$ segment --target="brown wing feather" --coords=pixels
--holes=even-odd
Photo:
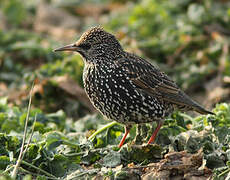
[[[194,110],[202,114],[208,114],[206,113],[214,114],[210,112],[204,109],[204,108],[194,101],[182,91],[179,88],[166,74],[160,71],[152,65],[143,59],[134,55],[129,54],[129,58],[128,56],[127,59],[120,59],[118,62],[126,71],[133,83],[137,86],[138,90],[148,94],[152,96],[161,98],[163,100],[179,106],[183,106],[188,110]],[[127,65],[127,63],[128,59],[129,61],[129,65]],[[131,57],[134,56],[136,57]]]

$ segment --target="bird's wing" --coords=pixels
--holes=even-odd
[[[204,114],[210,113],[211,112],[207,111],[197,103],[190,98],[182,91],[180,89],[166,74],[162,72],[151,64],[146,61],[138,56],[132,55],[134,57],[123,58],[117,61],[117,65],[118,63],[126,72],[129,77],[133,83],[137,88],[138,92],[146,93],[151,96],[160,98],[161,99],[165,101],[180,106],[178,107],[183,107],[186,109],[194,110]]]

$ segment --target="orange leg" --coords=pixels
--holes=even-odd
[[[118,146],[120,149],[124,143],[124,142],[126,138],[129,133],[132,126],[125,126],[125,133],[123,137]]]
[[[154,143],[154,141],[156,137],[158,132],[163,124],[162,122],[158,122],[157,125],[157,126],[155,130],[152,135],[147,144],[151,144],[153,141]]]

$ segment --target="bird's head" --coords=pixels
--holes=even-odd
[[[84,33],[77,42],[60,48],[55,49],[54,51],[75,51],[79,53],[83,58],[86,62],[93,62],[100,61],[106,58],[106,59],[111,60],[115,58],[122,51],[123,51],[121,46],[117,39],[111,34],[103,30],[103,28],[99,27],[94,27]]]

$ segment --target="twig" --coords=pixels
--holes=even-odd
[[[230,168],[227,169],[218,175],[218,179],[219,178],[229,172],[230,172]]]
[[[92,141],[95,137],[95,136],[99,134],[103,131],[115,125],[119,125],[120,124],[114,121],[104,126],[100,129],[98,130],[89,137],[88,140]]]
[[[26,141],[27,127],[29,119],[30,112],[32,99],[32,94],[34,86],[34,82],[33,82],[30,92],[29,98],[29,102],[28,106],[26,119],[25,121],[24,132],[23,139],[20,152],[19,156],[13,171],[11,176],[14,180],[16,178],[18,170],[22,161],[24,148],[25,142]]]
[[[34,132],[35,124],[37,120],[37,112],[35,115],[35,119],[33,124],[32,131],[29,138],[28,142],[25,149],[23,153],[22,160],[24,157],[25,153],[26,153],[32,138]]]
[[[188,115],[184,113],[179,112],[181,113],[178,114],[185,118],[189,119],[191,121],[194,119]]]
[[[68,178],[69,180],[73,180],[78,178],[82,176],[87,174],[91,174],[96,173],[100,171],[100,169],[94,169],[90,170],[87,170],[83,172],[81,172],[78,174],[75,175],[77,176],[69,177]]]
[[[47,179],[59,180],[59,178],[54,177],[56,178],[48,176],[39,174],[38,173],[34,173],[27,170],[21,167],[20,166],[20,170],[25,172],[26,173],[30,174],[34,176],[42,176],[46,178]]]
[[[86,154],[88,152],[94,153],[99,152],[103,150],[105,151],[109,151],[114,147],[118,147],[116,146],[111,146],[107,148],[99,148],[86,151],[76,153],[62,154],[67,157],[71,157],[80,156]]]
[[[28,166],[33,168],[36,169],[36,170],[41,172],[48,176],[49,177],[56,178],[58,178],[53,175],[47,172],[46,171],[39,168],[23,160],[22,159],[21,163]]]
[[[47,176],[51,179],[52,177],[52,179],[56,179],[58,178],[53,175],[47,172],[46,171],[39,168],[35,166],[34,165],[27,162],[23,160],[22,159],[21,164],[23,164],[31,168],[33,168],[38,171],[41,172]],[[8,168],[1,174],[5,174],[10,171],[13,167],[14,166],[12,166]],[[16,160],[14,157],[13,161],[16,162]],[[30,174],[32,174],[31,171]]]
[[[8,167],[6,170],[1,173],[4,174],[5,174],[9,172],[10,170],[14,168],[13,164],[12,166]]]
[[[70,143],[72,142],[64,140],[62,141],[64,145],[72,146],[73,147],[77,147],[75,148],[79,147],[79,145],[75,143]]]

